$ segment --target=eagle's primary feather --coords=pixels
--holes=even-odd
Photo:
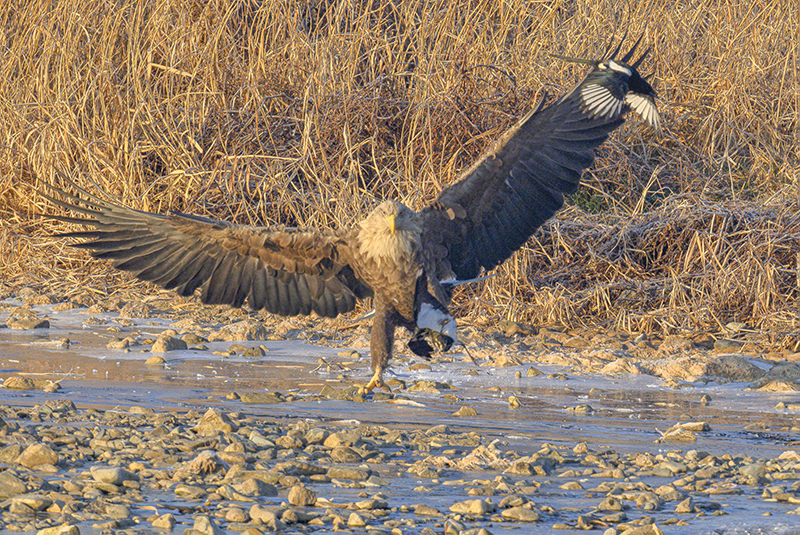
[[[597,61],[580,60],[594,67],[574,89],[547,107],[541,103],[510,129],[469,169],[431,204],[418,213],[395,201],[385,201],[359,223],[343,230],[306,230],[279,226],[250,227],[174,212],[164,216],[137,210],[100,198],[72,185],[76,193],[69,193],[51,184],[43,195],[57,205],[76,211],[80,217],[50,216],[92,228],[61,235],[88,239],[73,245],[91,250],[94,257],[109,259],[115,267],[188,297],[198,289],[203,303],[244,305],[282,315],[315,314],[331,317],[352,310],[359,299],[373,297],[375,309],[370,345],[374,374],[369,389],[382,384],[382,374],[390,358],[395,328],[401,326],[417,331],[412,347],[431,348],[419,335],[420,329],[435,331],[447,346],[455,336],[454,322],[447,311],[452,286],[446,281],[471,279],[503,262],[563,205],[563,195],[577,191],[582,173],[595,159],[595,151],[624,120],[623,115],[631,108],[656,129],[660,123],[653,89],[636,71],[647,52],[629,65],[636,45],[620,60],[612,57]]]

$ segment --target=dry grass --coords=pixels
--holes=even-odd
[[[551,59],[549,53],[588,57],[601,55],[612,33],[644,34],[655,49],[646,65],[662,98],[665,132],[659,136],[634,123],[614,135],[568,210],[500,270],[500,275],[483,289],[466,291],[459,301],[462,312],[566,324],[598,322],[624,330],[672,330],[710,328],[735,318],[762,325],[791,324],[796,318],[798,232],[794,201],[764,199],[775,191],[796,196],[800,150],[798,127],[800,108],[800,28],[794,0],[715,0],[655,2],[622,8],[617,1],[445,0],[210,0],[8,0],[0,11],[0,278],[13,285],[52,286],[65,293],[86,284],[105,292],[131,282],[44,236],[54,228],[35,215],[51,209],[30,189],[36,175],[50,181],[55,166],[69,171],[85,186],[90,181],[138,208],[155,211],[176,209],[254,224],[277,222],[313,226],[350,224],[381,198],[398,197],[417,209],[428,202],[542,95],[563,93],[582,76],[583,68]]]

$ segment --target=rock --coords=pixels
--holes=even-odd
[[[362,456],[358,452],[351,448],[346,446],[337,446],[331,450],[330,455],[334,462],[341,463],[357,463],[362,461]]]
[[[54,465],[58,463],[59,457],[50,447],[42,443],[34,443],[27,447],[19,456],[16,460],[17,463],[29,468],[33,468],[44,465]]]
[[[714,342],[713,346],[715,351],[722,352],[736,352],[745,344],[741,341],[729,339],[719,339]]]
[[[167,361],[161,356],[157,355],[154,355],[145,360],[145,365],[150,366],[160,366],[165,365]]]
[[[450,385],[442,382],[427,380],[420,380],[408,388],[408,392],[415,392],[413,391],[422,392],[438,393],[444,390],[448,390],[452,388]]]
[[[284,396],[278,392],[245,392],[240,394],[240,399],[243,403],[250,404],[264,404],[262,405],[271,404],[282,403],[286,401]]]
[[[423,504],[419,504],[414,507],[414,511],[416,515],[423,516],[428,516],[441,517],[445,515],[437,509],[433,507]]]
[[[30,316],[31,317],[11,318],[7,321],[7,327],[16,330],[42,329],[51,327],[48,320]]]
[[[207,515],[199,515],[195,517],[193,528],[190,530],[186,530],[185,535],[226,535],[225,531],[216,526],[216,525]]]
[[[242,509],[238,507],[231,507],[225,514],[225,520],[229,522],[242,523],[249,521],[250,518],[247,512]]]
[[[13,376],[7,378],[3,383],[2,387],[15,390],[44,390],[52,385],[57,385],[59,389],[60,387],[57,382],[55,382],[49,380],[17,376]]]
[[[754,463],[742,466],[739,469],[739,473],[743,476],[755,479],[763,477],[766,473],[766,465],[763,461]]]
[[[214,408],[210,408],[203,416],[198,423],[192,430],[202,436],[215,436],[220,433],[227,434],[238,430],[238,426],[232,422],[227,415]]]
[[[28,489],[26,483],[9,470],[0,471],[0,500],[9,498],[17,495],[26,493]]]
[[[758,391],[775,393],[788,392],[796,392],[800,391],[800,387],[797,383],[778,380],[773,381],[769,381],[763,384],[757,383],[762,385],[756,388]]]
[[[52,500],[40,494],[34,493],[30,494],[24,494],[13,497],[11,500],[11,505],[23,505],[31,511],[42,511],[48,508],[53,502]]]
[[[108,518],[115,519],[125,519],[130,517],[131,513],[130,509],[126,505],[122,504],[107,504],[105,508],[105,513]]]
[[[348,516],[347,525],[350,527],[365,527],[367,524],[360,514],[353,512]]]
[[[175,517],[171,513],[167,513],[157,517],[157,518],[153,520],[151,524],[154,528],[168,530],[172,530],[176,523]]]
[[[689,497],[677,504],[675,512],[678,514],[687,514],[694,513],[695,509],[693,501],[691,497]]]
[[[597,509],[601,511],[623,511],[624,507],[621,501],[617,498],[613,496],[608,496],[598,505]]]
[[[217,453],[211,450],[202,450],[195,458],[181,466],[178,471],[184,474],[203,475],[226,472],[230,467],[227,462],[221,459]]]
[[[36,535],[80,535],[80,531],[77,525],[70,524],[67,522],[58,526],[46,528],[38,531]]]
[[[209,342],[218,341],[262,341],[267,339],[268,335],[267,331],[261,323],[253,320],[244,320],[239,322],[231,324],[208,336]]]
[[[370,470],[352,468],[332,467],[327,470],[326,475],[332,479],[343,479],[359,481],[364,481],[370,478],[371,472]]]
[[[284,510],[283,508],[271,506],[264,506],[256,504],[249,509],[249,515],[252,521],[263,523],[272,530],[275,531],[282,529],[283,523],[280,519],[280,517]]]
[[[138,300],[126,302],[119,311],[119,318],[135,319],[142,318],[148,318],[153,314],[151,305]]]
[[[456,412],[452,413],[453,416],[462,417],[470,417],[477,416],[477,412],[474,408],[466,406],[462,406],[464,407],[459,408]]]
[[[107,348],[112,349],[125,349],[137,344],[136,343],[136,340],[132,337],[129,336],[122,339],[117,339],[109,341],[106,345]]]
[[[652,468],[653,475],[658,476],[667,477],[687,471],[687,466],[683,463],[672,461],[664,461]]]
[[[655,524],[647,524],[647,525],[635,527],[624,531],[624,535],[664,535],[664,532]]]
[[[539,514],[526,507],[512,507],[502,511],[501,516],[506,519],[511,520],[515,520],[525,522],[535,522],[539,521]]]
[[[456,513],[475,515],[475,516],[482,515],[493,512],[495,508],[493,504],[484,500],[476,499],[454,503],[450,508],[450,511]]]
[[[152,346],[151,351],[154,353],[162,353],[175,350],[184,350],[188,348],[187,343],[178,338],[167,335],[161,335]]]
[[[100,468],[102,467],[92,467],[90,471],[95,481],[113,484],[118,486],[122,485],[124,481],[133,480],[139,480],[138,476],[122,468],[118,467]]]
[[[267,497],[277,496],[278,492],[275,486],[255,477],[246,479],[234,487],[237,491],[246,496],[252,497],[263,496],[269,496]]]
[[[543,457],[535,455],[531,457],[524,457],[516,460],[503,472],[506,473],[520,475],[535,475],[542,476],[549,475],[555,469],[556,461],[549,457]]]
[[[298,506],[313,506],[316,502],[316,495],[313,490],[307,488],[301,485],[294,485],[289,491],[288,496],[288,500],[290,504]]]
[[[656,443],[667,442],[679,442],[688,443],[695,442],[697,439],[696,434],[692,431],[679,426],[675,426],[664,432],[664,434],[654,442]]]
[[[530,366],[527,370],[525,375],[527,376],[525,377],[533,377],[543,375],[543,374],[544,373],[532,366]]]
[[[683,337],[675,335],[668,335],[658,347],[658,353],[665,356],[684,355],[693,349],[693,345],[691,341]]]
[[[339,446],[354,446],[361,443],[361,437],[357,433],[347,432],[337,432],[331,434],[324,440],[323,445],[329,448],[335,448]]]
[[[359,510],[365,510],[370,511],[378,509],[388,509],[388,502],[384,500],[372,498],[367,500],[362,500],[355,503],[356,508]]]

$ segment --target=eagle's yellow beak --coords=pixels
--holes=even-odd
[[[388,216],[387,215],[386,219],[388,226],[392,235],[394,235],[396,231],[396,215],[393,214]]]

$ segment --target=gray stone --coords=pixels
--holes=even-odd
[[[216,525],[207,515],[199,515],[195,517],[193,528],[191,529],[192,535],[226,535],[225,531],[216,526]]]
[[[300,485],[294,485],[289,491],[288,496],[288,500],[290,504],[298,506],[313,506],[316,502],[316,495],[313,490],[312,490]]]
[[[43,465],[55,465],[59,459],[57,454],[48,446],[42,443],[35,443],[25,448],[16,460],[17,463],[30,468],[34,468]]]
[[[277,496],[278,492],[275,486],[255,477],[251,477],[234,486],[237,491],[246,496],[256,497],[257,496]]]
[[[4,499],[28,492],[27,485],[11,471],[0,472],[0,499]]]
[[[101,467],[92,467],[90,471],[95,481],[112,484],[118,486],[129,480],[138,480],[139,476],[119,467],[99,468]]]
[[[512,507],[502,511],[501,516],[506,519],[527,522],[535,522],[539,521],[539,514],[526,507]]]
[[[184,350],[188,348],[187,344],[183,340],[167,335],[161,335],[152,346],[151,351],[154,353],[162,353],[175,350]]]
[[[24,494],[13,497],[11,500],[12,505],[16,504],[17,505],[21,504],[29,508],[34,511],[41,511],[47,509],[53,503],[52,500],[40,494],[33,493],[31,494]]]
[[[130,517],[131,513],[130,509],[126,505],[122,504],[107,504],[105,508],[105,512],[107,517],[113,519],[126,519]]]
[[[361,437],[357,433],[347,432],[338,432],[331,434],[324,440],[323,445],[329,448],[334,448],[340,446],[353,446],[361,443]]]
[[[155,519],[151,523],[153,527],[159,529],[172,530],[176,523],[175,517],[171,513],[167,513],[159,516]]]
[[[351,468],[332,467],[327,470],[327,475],[332,479],[344,479],[360,481],[367,480],[371,474],[371,470]]]
[[[482,515],[493,512],[495,509],[494,505],[484,500],[476,499],[471,500],[467,500],[453,504],[450,508],[450,512],[474,515]]]
[[[624,507],[621,501],[617,498],[613,496],[608,496],[598,505],[597,509],[601,511],[622,511]]]
[[[38,531],[36,535],[80,535],[80,531],[78,526],[66,522],[58,526],[51,527],[43,529]]]
[[[232,422],[228,416],[215,408],[210,408],[203,416],[198,423],[192,430],[202,436],[215,436],[220,433],[227,434],[238,430],[238,426]]]

